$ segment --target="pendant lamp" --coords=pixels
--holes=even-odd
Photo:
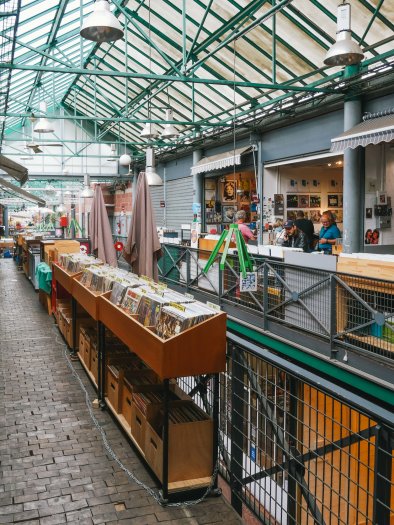
[[[130,165],[132,161],[131,156],[128,154],[126,153],[122,155],[121,156],[119,159],[119,164],[126,167]]]
[[[176,138],[179,136],[179,132],[173,124],[168,123],[164,125],[164,129],[161,135],[161,138],[165,139]],[[169,109],[166,109],[166,115],[165,120],[168,121],[173,120],[173,111],[171,108],[167,108]]]
[[[152,139],[159,137],[159,133],[155,125],[155,124],[147,122],[144,127],[140,135],[141,138]]]
[[[54,132],[54,128],[52,124],[48,121],[48,119],[44,116],[45,117],[40,117],[34,127],[34,132],[39,133],[52,133]],[[40,110],[45,116],[47,112],[47,106],[45,102],[40,102]]]
[[[80,197],[85,198],[90,198],[94,196],[94,192],[92,188],[91,190],[90,183],[90,177],[88,173],[85,173],[84,178],[84,187],[80,194]]]
[[[347,66],[357,64],[362,61],[364,55],[359,45],[351,38],[351,7],[349,3],[344,3],[338,6],[337,15],[337,41],[331,47],[327,53],[324,63],[329,66]]]
[[[148,185],[153,186],[158,186],[163,184],[161,177],[157,173],[155,169],[155,159],[154,152],[153,148],[149,147],[146,151],[146,167],[145,172],[148,183]]]
[[[122,38],[124,34],[123,29],[119,21],[110,10],[110,6],[108,0],[97,0],[94,5],[92,13],[87,18],[85,22],[84,22],[80,31],[80,35],[85,39],[101,43],[104,42],[110,42],[118,40]]]

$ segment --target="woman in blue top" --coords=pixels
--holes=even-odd
[[[341,233],[336,224],[333,216],[330,211],[325,211],[327,212],[323,212],[321,219],[322,227],[319,234],[319,243],[318,248],[327,254],[332,254],[332,245],[336,244],[336,239],[341,237]]]

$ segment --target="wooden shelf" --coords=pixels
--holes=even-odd
[[[76,300],[86,311],[94,320],[98,321],[99,306],[98,299],[101,294],[97,292],[93,292],[81,284],[80,280],[82,273],[79,273],[74,277],[72,287],[72,295]]]
[[[73,291],[75,279],[74,278],[81,275],[82,272],[73,273],[69,273],[58,265],[57,263],[53,263],[52,267],[52,271],[55,279],[65,290],[71,294],[73,294]]]
[[[199,375],[209,373],[218,373],[225,370],[226,362],[226,313],[220,313],[201,323],[190,328],[167,340],[162,339],[141,324],[134,318],[128,315],[109,300],[110,292],[98,297],[99,309],[99,320],[163,379]]]

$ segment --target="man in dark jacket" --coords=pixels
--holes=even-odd
[[[286,230],[285,240],[282,245],[283,247],[301,248],[305,252],[309,251],[309,245],[308,240],[306,235],[303,231],[298,228],[293,220],[287,220],[284,225],[284,229]]]
[[[298,210],[296,216],[295,224],[299,230],[301,230],[306,234],[309,246],[311,249],[314,235],[314,227],[313,222],[309,219],[305,218],[305,214],[302,210]]]

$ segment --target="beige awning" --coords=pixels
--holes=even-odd
[[[193,166],[191,168],[191,174],[193,175],[221,169],[235,165],[241,164],[241,156],[246,153],[252,150],[254,146],[247,146],[242,148],[238,148],[234,150],[232,150],[216,155],[208,157],[204,157]]]
[[[4,171],[15,179],[23,185],[28,179],[28,169],[23,166],[11,160],[3,155],[0,155],[0,169]]]
[[[394,114],[380,117],[367,119],[341,134],[331,140],[332,145],[330,151],[340,153],[349,148],[354,149],[360,146],[366,147],[369,144],[377,144],[383,142],[391,142],[394,138]]]

